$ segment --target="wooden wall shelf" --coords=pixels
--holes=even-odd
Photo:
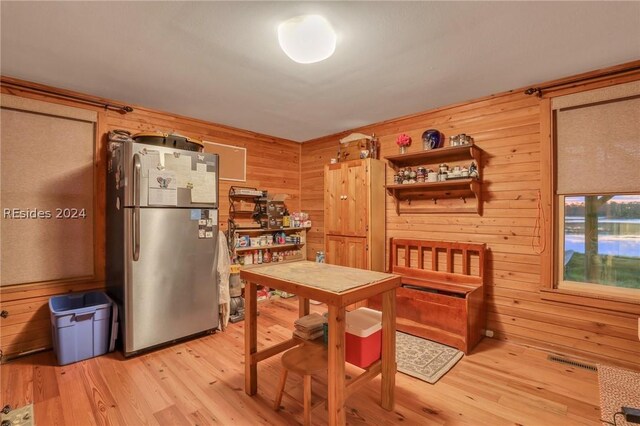
[[[407,184],[386,184],[386,189],[395,198],[396,213],[476,213],[482,216],[482,204],[481,181],[476,178],[464,178],[444,181]],[[447,147],[384,157],[395,171],[403,167],[423,166],[430,165],[437,169],[439,163],[474,160],[480,173],[481,163],[481,150],[473,144],[461,145],[463,146]],[[432,200],[435,205],[439,199],[457,199],[461,199],[463,203],[459,206],[444,206],[440,208],[414,208],[402,210],[400,206],[400,201],[407,201],[410,205],[413,200]]]
[[[384,157],[391,165],[396,170],[402,167],[407,167],[418,166],[428,164],[435,164],[452,161],[475,160],[478,167],[480,167],[481,151],[477,146],[472,143],[465,145],[439,148],[430,150],[425,150],[412,153],[402,154]]]
[[[481,214],[481,181],[471,178],[469,179],[460,179],[441,182],[408,184],[395,184],[386,186],[388,192],[395,198],[396,204],[396,214],[404,213],[400,208],[401,201],[424,200],[431,200],[436,204],[439,199],[444,199],[459,198],[463,200],[464,206],[458,207],[448,207],[440,209],[411,209],[410,212],[415,213],[440,213],[444,212],[459,213],[474,213]]]

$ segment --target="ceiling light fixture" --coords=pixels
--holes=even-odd
[[[289,19],[278,26],[278,38],[280,46],[285,53],[294,61],[298,63],[307,64],[318,62],[329,58],[335,51],[337,37],[331,25],[324,17],[317,15],[304,15]]]

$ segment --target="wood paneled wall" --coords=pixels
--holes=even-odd
[[[415,140],[409,152],[421,148],[420,136],[425,129],[436,128],[447,135],[469,133],[484,151],[482,173],[485,202],[483,216],[444,214],[411,214],[396,215],[392,198],[387,196],[385,207],[387,216],[386,236],[451,240],[487,243],[488,250],[486,270],[488,329],[494,330],[495,338],[527,344],[594,359],[639,368],[640,350],[637,333],[637,316],[606,309],[579,306],[541,299],[540,287],[544,287],[539,248],[534,242],[536,222],[539,218],[538,200],[541,184],[547,177],[541,167],[541,149],[547,148],[540,132],[540,99],[515,91],[384,122],[354,130],[380,136],[382,156],[398,153],[394,138],[400,133],[407,133]],[[323,167],[337,152],[339,139],[353,130],[308,142],[301,146],[293,142],[211,123],[138,107],[131,113],[125,115],[51,97],[3,87],[2,92],[96,110],[99,114],[98,133],[103,136],[109,129],[121,128],[132,131],[157,129],[247,148],[247,185],[289,194],[288,205],[310,212],[313,226],[308,235],[308,259],[314,259],[316,250],[323,250]],[[2,308],[9,311],[8,318],[0,318],[0,348],[5,356],[50,346],[50,337],[47,300],[50,295],[71,291],[101,288],[104,284],[99,275],[95,281],[89,282],[29,284],[0,289]],[[225,196],[231,183],[222,181],[220,186],[221,224],[226,227],[228,203]],[[97,141],[100,155],[96,162],[96,171],[105,170],[104,136]],[[104,234],[104,218],[99,218],[95,226],[98,237]],[[610,78],[593,85],[614,84],[622,79]],[[104,188],[103,177],[98,176],[97,188]],[[99,203],[104,206],[104,194],[98,191]],[[392,179],[392,170],[387,167],[387,182]],[[104,256],[104,247],[97,247],[99,256]]]
[[[323,166],[336,156],[339,139],[354,131],[377,135],[381,142],[381,157],[399,153],[394,139],[402,132],[412,136],[413,143],[408,152],[422,149],[421,133],[427,129],[436,128],[448,136],[463,133],[473,136],[477,145],[484,151],[481,171],[483,183],[484,211],[482,217],[475,214],[396,214],[392,197],[386,196],[386,217],[386,238],[395,237],[487,243],[488,253],[485,274],[488,319],[486,328],[494,332],[494,338],[522,343],[597,360],[640,368],[640,343],[638,339],[638,315],[542,300],[540,289],[546,285],[541,282],[541,244],[538,244],[536,227],[542,222],[539,205],[541,177],[541,144],[550,143],[540,133],[541,99],[525,95],[522,89],[473,101],[367,126],[307,142],[302,147],[301,173],[302,179],[302,209],[310,213],[313,225],[308,235],[308,258],[313,259],[317,250],[323,250]],[[387,184],[392,182],[393,170],[387,165]],[[626,79],[608,79],[606,84],[613,84]]]
[[[208,141],[243,147],[247,148],[247,182],[220,181],[219,191],[220,211],[220,229],[226,230],[229,204],[227,195],[230,185],[244,185],[266,189],[271,193],[286,193],[291,197],[286,201],[290,210],[298,210],[300,206],[300,143],[208,122],[132,105],[135,111],[126,114],[91,106],[77,102],[8,87],[4,84],[0,89],[5,93],[97,111],[99,115],[97,125],[96,192],[97,202],[95,230],[97,246],[98,269],[93,280],[85,281],[26,284],[0,288],[1,309],[8,311],[8,316],[0,319],[0,349],[5,357],[51,346],[49,314],[47,304],[49,296],[70,291],[80,291],[104,287],[105,184],[104,179],[106,167],[106,134],[113,129],[124,129],[134,133],[144,130],[158,130],[177,133]],[[74,93],[4,77],[3,82],[18,82],[64,94]],[[106,101],[99,98],[91,98],[100,101]],[[116,102],[106,100],[111,105]]]

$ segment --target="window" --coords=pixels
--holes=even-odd
[[[553,283],[556,289],[598,293],[640,299],[640,166],[640,82],[633,82],[560,97],[552,99],[555,171],[553,200],[555,213],[554,256],[555,271]]]
[[[618,287],[626,289],[640,289],[640,196],[628,195],[584,195],[582,196],[561,196],[561,208],[559,208],[559,257],[558,286],[568,288],[577,284],[587,285],[593,289],[610,292],[610,287]]]

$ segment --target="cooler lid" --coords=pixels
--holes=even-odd
[[[376,332],[381,330],[382,326],[381,322],[382,318],[382,313],[379,311],[367,308],[359,308],[346,314],[346,332],[359,337],[367,337]]]

